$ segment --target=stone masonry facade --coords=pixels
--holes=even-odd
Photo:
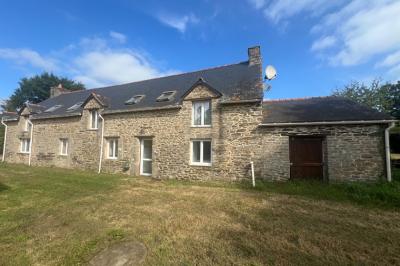
[[[289,137],[301,135],[316,135],[324,137],[324,178],[331,181],[373,181],[385,176],[383,126],[369,125],[278,127],[259,127],[262,120],[262,106],[260,102],[219,104],[217,95],[206,87],[200,86],[191,91],[182,102],[181,107],[161,110],[130,112],[104,115],[104,134],[102,172],[123,173],[135,176],[140,175],[140,140],[146,138],[153,139],[153,178],[197,179],[206,180],[212,179],[235,180],[251,177],[250,162],[254,161],[256,177],[268,180],[286,180],[290,178]],[[34,120],[31,162],[32,166],[54,166],[58,167],[97,170],[99,166],[102,121],[96,130],[89,129],[90,117],[90,110],[102,108],[95,98],[86,103],[82,116],[38,120]],[[30,132],[25,131],[26,117],[22,114],[17,122],[8,122],[9,137],[6,146],[6,162],[27,163],[29,154],[20,152],[20,139],[29,138]],[[190,142],[197,139],[206,139],[212,141],[212,166],[190,165]],[[210,127],[192,127],[192,101],[211,100],[212,122]],[[109,159],[105,156],[107,139],[118,139],[118,159]],[[60,155],[60,139],[69,139],[68,155]]]

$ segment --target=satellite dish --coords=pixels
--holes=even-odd
[[[277,75],[277,71],[276,70],[272,65],[268,65],[266,68],[265,73],[265,77],[267,80],[271,80],[275,79]]]

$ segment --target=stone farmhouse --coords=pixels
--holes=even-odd
[[[125,84],[82,91],[70,92],[60,86],[51,89],[51,98],[37,104],[27,104],[17,113],[4,113],[2,119],[7,131],[2,159],[7,162],[28,164],[34,166],[52,166],[75,169],[87,169],[100,172],[124,173],[135,176],[151,176],[155,178],[198,179],[215,179],[234,180],[251,177],[251,162],[253,162],[255,177],[270,180],[283,180],[301,178],[310,178],[333,181],[373,181],[390,177],[390,161],[387,156],[387,129],[394,121],[391,117],[343,98],[335,97],[322,97],[263,101],[264,85],[260,47],[253,47],[248,50],[248,61],[186,73]]]

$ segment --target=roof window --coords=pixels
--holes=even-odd
[[[157,99],[157,102],[171,101],[173,97],[176,93],[176,91],[167,91],[163,92]]]
[[[67,112],[71,112],[76,110],[82,106],[83,102],[79,102],[75,104],[67,109]]]
[[[144,95],[136,95],[134,96],[128,100],[126,101],[125,102],[126,105],[133,105],[138,103],[146,96]]]
[[[51,107],[44,111],[46,113],[53,112],[62,107],[62,105],[55,105]]]

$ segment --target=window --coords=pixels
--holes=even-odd
[[[91,116],[90,123],[90,129],[98,129],[98,112],[97,110],[93,110],[91,111],[90,112],[90,118]]]
[[[125,102],[126,105],[131,105],[139,103],[145,96],[146,95],[136,95],[134,96]]]
[[[60,139],[60,155],[68,155],[68,139]]]
[[[81,107],[84,102],[79,102],[75,104],[67,109],[67,112],[72,112],[76,110]]]
[[[61,105],[55,105],[51,107],[44,111],[46,113],[55,111],[63,106]]]
[[[108,142],[108,156],[106,156],[110,159],[117,159],[118,157],[118,139],[109,139]]]
[[[192,152],[191,159],[191,163],[194,165],[205,165],[210,166],[211,164],[211,140],[193,140],[191,143],[191,154]]]
[[[193,102],[192,122],[193,127],[194,126],[211,126],[211,114],[210,101],[199,101],[197,102]]]
[[[164,92],[156,99],[158,103],[159,102],[170,101],[176,93],[176,91],[166,91]]]
[[[21,144],[20,149],[21,153],[30,153],[30,139],[21,139]]]

